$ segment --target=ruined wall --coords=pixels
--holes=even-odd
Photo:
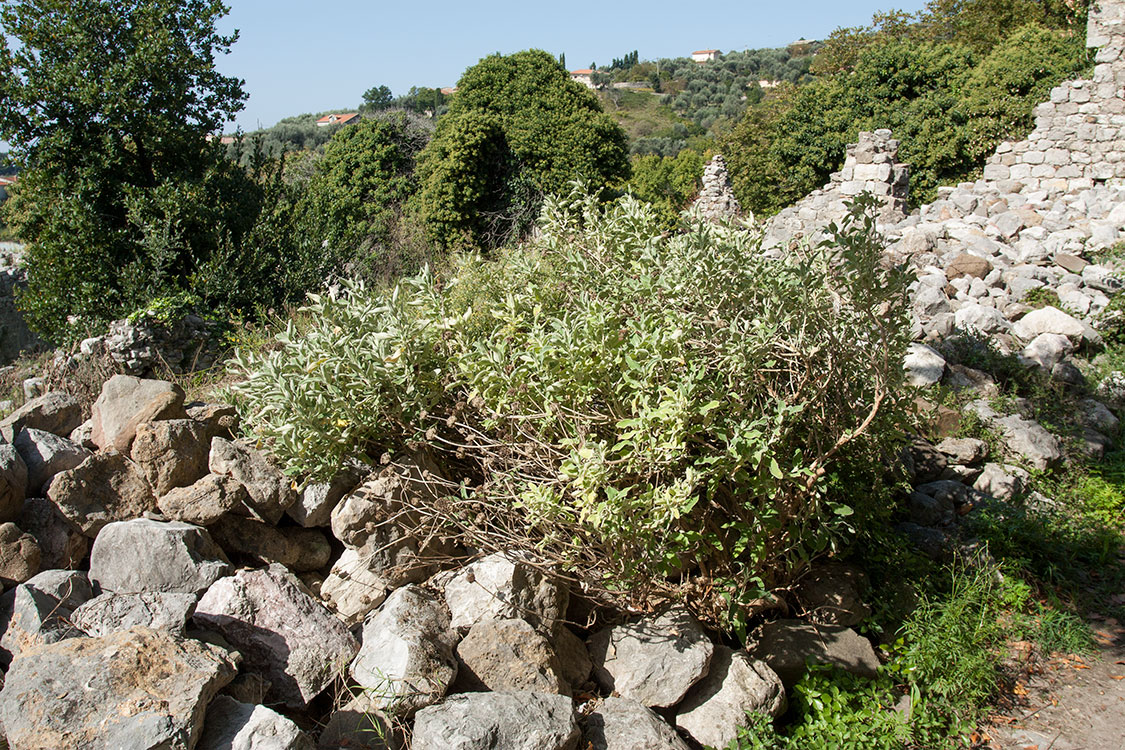
[[[744,213],[733,191],[724,158],[718,153],[707,163],[702,176],[702,188],[699,196],[692,206],[705,217],[715,221],[743,217]],[[745,218],[753,219],[752,214]]]
[[[1012,180],[1033,191],[1044,190],[1056,194],[1098,186],[1125,187],[1125,43],[1125,0],[1101,0],[1090,14],[1087,31],[1087,46],[1098,48],[1093,79],[1066,82],[1052,90],[1050,100],[1039,105],[1035,111],[1035,128],[1026,140],[1003,143],[989,160],[983,176],[988,181]]]
[[[860,132],[858,142],[847,146],[845,163],[840,171],[831,175],[830,181],[826,186],[780,212],[767,223],[763,249],[781,248],[783,244],[802,237],[815,241],[822,230],[832,221],[836,221],[846,213],[845,202],[865,191],[882,198],[883,204],[879,217],[883,223],[894,223],[904,218],[909,188],[909,167],[898,161],[899,140],[894,139],[890,130],[882,129],[872,132]]]

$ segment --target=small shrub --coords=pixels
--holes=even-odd
[[[470,256],[442,283],[425,273],[381,295],[358,283],[311,301],[309,329],[281,333],[278,352],[240,355],[234,367],[249,378],[235,388],[246,428],[295,475],[331,473],[347,454],[371,461],[384,453],[427,447],[465,479],[451,497],[417,511],[435,525],[452,524],[478,549],[532,548],[617,599],[687,595],[702,617],[731,626],[741,622],[745,605],[782,581],[789,564],[842,546],[880,505],[867,474],[860,491],[842,468],[848,456],[881,456],[896,441],[905,345],[905,274],[883,268],[870,200],[860,200],[829,241],[774,261],[758,254],[758,236],[738,227],[696,222],[684,234],[664,236],[656,212],[628,196],[604,208],[585,192],[547,201],[538,241],[485,261]]]

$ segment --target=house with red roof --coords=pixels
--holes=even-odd
[[[316,122],[317,127],[325,127],[335,125],[344,125],[353,123],[358,121],[361,116],[357,113],[334,113],[319,118]]]
[[[694,61],[698,63],[705,63],[711,61],[717,60],[722,51],[715,49],[695,50],[691,56]]]

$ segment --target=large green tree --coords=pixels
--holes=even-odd
[[[29,289],[20,302],[35,327],[59,338],[78,331],[66,321],[76,315],[90,325],[147,302],[147,297],[180,289],[222,243],[235,242],[251,228],[259,206],[249,175],[220,156],[219,147],[205,140],[243,107],[242,81],[216,72],[215,56],[228,52],[237,35],[217,34],[216,23],[228,9],[218,0],[12,0],[0,6],[0,136],[9,141],[24,171],[21,187],[7,209],[22,238],[28,242]]]
[[[453,240],[445,231],[451,226],[471,227],[470,235],[481,236],[485,213],[504,205],[512,228],[535,207],[543,194],[562,192],[577,177],[598,188],[627,179],[630,172],[625,132],[605,113],[594,94],[574,81],[554,57],[540,50],[529,50],[510,55],[492,55],[465,71],[450,103],[449,118],[459,118],[456,126],[440,129],[422,159],[423,205],[441,209],[441,220],[434,223],[432,211],[426,218],[437,240],[446,244]],[[475,152],[479,147],[494,155],[506,150],[511,153],[510,168],[501,197],[490,192],[480,193],[480,177],[471,166],[446,163]],[[469,182],[464,189],[439,184],[457,174]],[[511,235],[492,222],[488,233],[497,238]],[[465,199],[468,194],[481,195],[482,205]],[[503,135],[503,147],[496,143],[494,127]]]

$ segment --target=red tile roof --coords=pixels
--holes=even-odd
[[[716,49],[707,49],[705,50],[697,50],[692,53],[693,55],[702,54],[706,54],[717,53],[720,51]]]
[[[323,116],[317,120],[317,124],[345,124],[359,117],[359,113],[337,113]]]
[[[586,76],[590,75],[595,71],[591,69],[579,69],[570,72],[572,76]]]

